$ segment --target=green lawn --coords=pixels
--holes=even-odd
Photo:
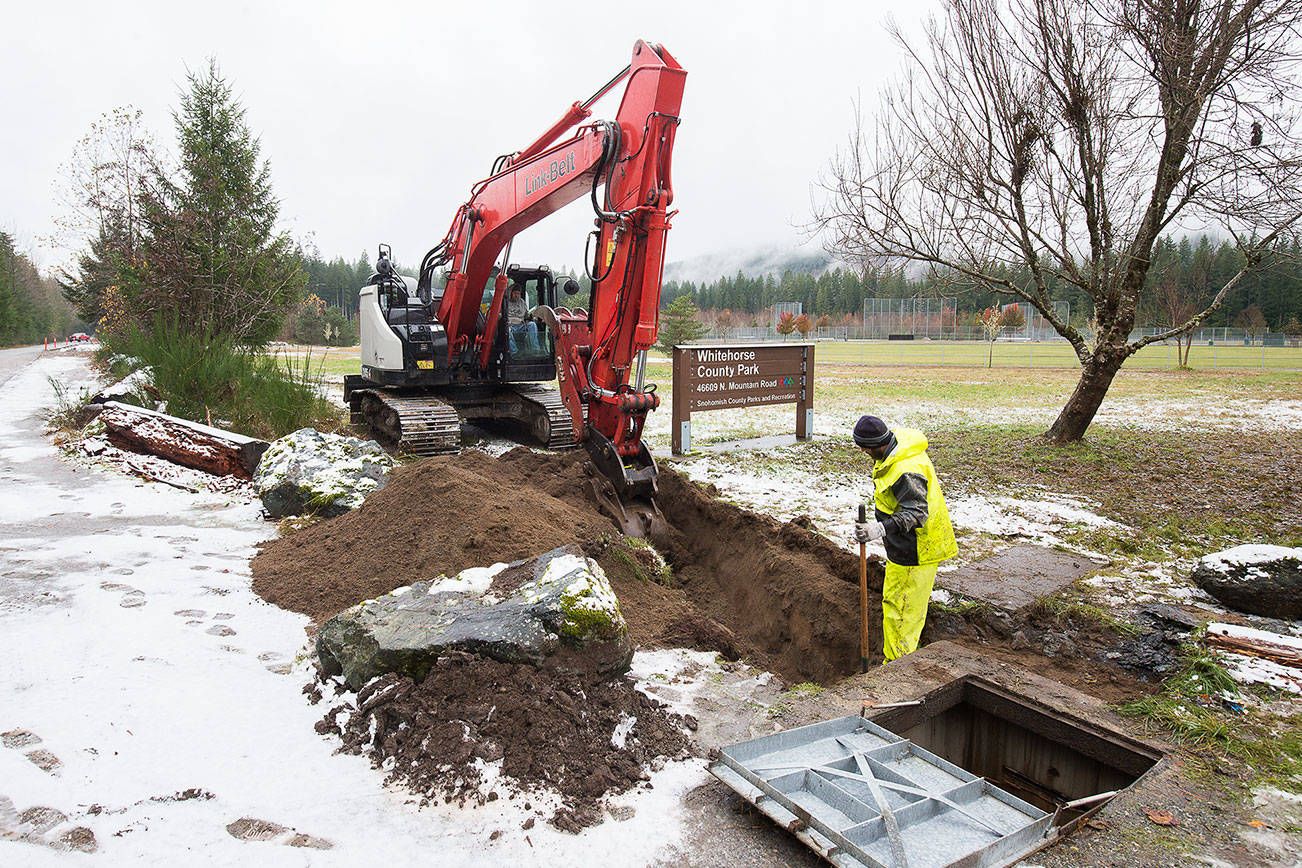
[[[314,372],[319,371],[322,378],[328,382],[342,382],[342,377],[346,374],[360,374],[360,347],[351,347],[301,346],[272,347],[269,354],[281,356],[300,363],[306,358]]]
[[[984,342],[924,341],[823,341],[816,344],[817,365],[856,365],[924,367],[936,366],[986,368],[988,347]],[[1196,345],[1191,348],[1190,367],[1196,370],[1253,370],[1302,371],[1302,347],[1271,347],[1232,345]],[[1070,346],[1064,343],[996,342],[993,353],[993,368],[1079,369],[1079,364]],[[281,347],[272,352],[297,357],[309,353],[314,368],[319,366],[326,379],[342,378],[345,374],[360,373],[359,347]],[[1175,347],[1157,344],[1146,347],[1126,362],[1125,370],[1173,370],[1177,368]],[[667,371],[660,379],[667,382],[668,359],[653,352],[650,369],[655,370],[659,361]]]
[[[986,366],[989,347],[983,342],[928,341],[824,341],[816,343],[816,360],[833,364]],[[1269,369],[1302,370],[1302,347],[1272,347],[1204,344],[1191,347],[1189,365],[1196,369]],[[1071,347],[1067,343],[1001,342],[994,344],[992,364],[996,367],[1078,367],[1079,363]],[[1129,368],[1172,369],[1177,367],[1176,347],[1152,343],[1126,362]]]

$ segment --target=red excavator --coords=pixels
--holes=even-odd
[[[360,293],[361,375],[345,377],[345,394],[355,422],[364,422],[380,441],[403,452],[424,455],[459,451],[461,420],[508,420],[522,424],[546,446],[584,444],[600,477],[593,484],[599,498],[629,535],[652,535],[662,520],[655,504],[657,469],[641,435],[647,413],[660,405],[654,387],[644,383],[646,352],[656,341],[664,250],[672,213],[671,158],[686,72],[663,47],[638,40],[629,65],[583,103],[574,103],[561,119],[524,150],[498,157],[489,176],[473,186],[444,239],[424,256],[416,280],[397,274],[388,245],[381,245],[375,273]],[[591,309],[560,307],[556,292],[577,293],[581,287],[574,278],[557,278],[548,267],[510,263],[511,242],[517,234],[586,194],[596,215],[584,260],[591,286]],[[592,104],[623,81],[626,87],[615,121],[589,121]],[[558,390],[538,385],[556,379]]]

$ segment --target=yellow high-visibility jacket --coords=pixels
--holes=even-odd
[[[897,445],[883,460],[875,463],[873,472],[875,516],[886,530],[884,542],[888,560],[903,566],[934,564],[953,557],[958,553],[951,523],[934,467],[926,452],[928,442],[920,430],[908,428],[894,429]]]

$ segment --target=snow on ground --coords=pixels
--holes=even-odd
[[[1217,652],[1230,676],[1237,682],[1245,684],[1261,684],[1302,696],[1302,673],[1298,669],[1280,664],[1271,660],[1222,650]]]
[[[0,840],[0,864],[65,864],[84,859],[151,864],[357,865],[564,864],[644,865],[682,836],[682,793],[706,780],[703,760],[671,764],[652,776],[653,788],[633,791],[613,801],[633,808],[631,819],[606,822],[575,837],[541,825],[521,831],[526,814],[518,801],[503,799],[480,808],[418,807],[409,794],[382,786],[383,775],[362,758],[334,754],[335,743],[312,730],[320,714],[300,693],[309,678],[306,618],[268,605],[250,591],[248,563],[256,545],[274,532],[247,496],[185,491],[95,468],[69,466],[42,435],[36,409],[54,399],[45,375],[81,377],[83,360],[46,355],[0,386],[0,401],[9,410],[0,424],[0,690],[0,829],[13,828],[14,816],[41,806],[60,812],[44,839],[55,839],[77,826],[92,830],[98,854],[60,853],[37,841]],[[331,845],[326,851],[287,845],[292,831],[269,832],[270,840],[238,840],[227,827],[248,818],[302,833],[299,843]]]
[[[696,698],[707,695],[713,703],[722,698],[733,703],[765,707],[765,703],[756,696],[757,692],[779,683],[771,673],[742,666],[739,673],[728,679],[723,678],[724,668],[716,653],[684,649],[664,649],[636,652],[630,671],[636,681],[637,689],[667,705],[671,712],[682,714],[695,714]],[[739,664],[728,664],[728,671],[736,673]]]
[[[1230,549],[1205,555],[1199,562],[1202,566],[1220,573],[1224,573],[1238,566],[1256,567],[1255,565],[1287,559],[1302,560],[1302,548],[1294,548],[1265,544],[1244,544]],[[1250,569],[1249,574],[1255,573],[1264,575],[1263,571]]]
[[[765,451],[763,465],[738,469],[735,458],[706,454],[674,465],[695,481],[716,485],[728,500],[786,521],[800,515],[809,515],[819,530],[851,551],[858,548],[851,538],[859,504],[872,500],[872,482],[866,473],[811,473],[783,460],[784,448]],[[1117,528],[1121,526],[1093,512],[1086,500],[1063,495],[1046,495],[1037,501],[998,495],[985,496],[951,491],[945,497],[954,528],[1006,539],[1024,540],[1047,546],[1079,547],[1069,545],[1058,535],[1067,528]],[[884,556],[884,548],[880,542],[869,543],[869,552]]]
[[[1098,591],[1097,603],[1114,608],[1130,608],[1155,603],[1185,605],[1200,608],[1212,613],[1225,613],[1225,607],[1189,580],[1189,564],[1185,562],[1170,562],[1162,563],[1141,560],[1116,566],[1108,571],[1086,578],[1084,583]]]
[[[814,435],[848,438],[855,422],[864,412],[881,416],[890,425],[907,425],[924,429],[1000,425],[1031,425],[1047,427],[1056,419],[1071,389],[1044,391],[1042,396],[1027,397],[1011,389],[1007,397],[981,395],[979,387],[1018,383],[1019,371],[1005,369],[986,377],[971,378],[971,372],[955,368],[946,379],[958,388],[952,397],[915,397],[903,389],[888,399],[865,402],[856,396],[856,386],[868,383],[877,370],[839,367],[818,371],[819,395],[815,402]],[[1289,432],[1302,430],[1302,399],[1239,396],[1226,402],[1224,390],[1191,390],[1167,396],[1157,389],[1139,396],[1120,394],[1125,390],[1115,387],[1101,406],[1094,424],[1111,428],[1186,433],[1192,429]],[[777,405],[742,409],[703,412],[692,415],[692,438],[697,444],[794,431],[795,405]],[[644,437],[654,450],[669,449],[671,417],[668,374],[660,387],[665,403],[648,417]],[[972,385],[971,392],[960,387]]]
[[[1021,537],[1043,545],[1066,545],[1054,533],[1067,527],[1115,528],[1120,526],[1115,522],[1090,511],[1083,500],[1062,495],[1047,495],[1041,500],[1028,500],[1005,496],[983,497],[975,494],[946,499],[951,520],[956,527],[1003,537]]]

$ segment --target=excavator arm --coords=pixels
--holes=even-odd
[[[620,501],[655,495],[656,468],[640,437],[647,413],[660,404],[657,394],[643,387],[640,367],[634,383],[633,370],[656,340],[666,234],[672,217],[671,159],[686,72],[665,49],[639,40],[634,46],[630,65],[584,103],[575,103],[557,123],[523,151],[499,158],[492,175],[474,186],[470,200],[460,208],[446,237],[423,261],[418,289],[427,300],[435,267],[447,266],[447,282],[436,315],[447,331],[449,360],[460,357],[482,369],[488,365],[497,322],[507,293],[506,262],[515,235],[584,195],[590,195],[597,223],[589,242],[592,295],[590,311],[538,308],[534,313],[549,324],[556,338],[558,379],[562,398],[573,419],[576,439],[582,440],[602,473],[610,480]],[[623,80],[627,85],[615,120],[580,125],[590,117],[590,105]],[[484,322],[480,322],[482,296],[500,256],[501,264]]]

